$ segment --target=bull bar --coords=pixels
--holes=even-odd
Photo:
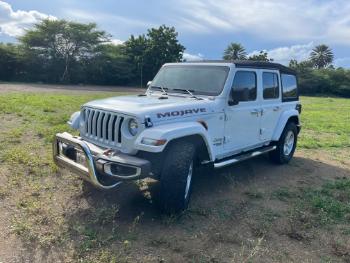
[[[111,189],[116,187],[126,180],[135,180],[145,178],[151,174],[151,165],[149,161],[133,156],[121,153],[115,150],[101,148],[84,140],[80,137],[65,132],[56,134],[53,144],[53,159],[57,166],[67,169],[79,175],[83,179],[89,182],[99,189]],[[68,148],[74,153],[75,158],[66,154],[63,150]],[[77,154],[84,160],[83,164],[76,159]]]

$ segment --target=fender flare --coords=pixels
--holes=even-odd
[[[296,117],[298,120],[298,125],[300,124],[299,113],[297,110],[293,109],[294,110],[290,110],[283,112],[279,119],[276,130],[275,130],[273,135],[272,138],[273,141],[278,141],[287,123],[291,117]]]
[[[203,126],[203,125],[197,122],[183,122],[181,123],[175,123],[160,125],[152,128],[148,128],[141,132],[136,140],[134,145],[135,149],[143,151],[157,153],[162,152],[171,141],[185,137],[195,135],[199,135],[203,140],[206,146],[209,156],[210,160],[213,160],[213,150],[210,137],[207,131]],[[159,140],[166,140],[166,144],[159,146],[154,146],[142,144],[141,142],[143,138],[149,138]]]

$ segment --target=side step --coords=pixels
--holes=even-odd
[[[219,162],[215,162],[214,164],[214,168],[220,168],[228,166],[232,164],[240,162],[260,155],[274,150],[276,149],[276,146],[267,146],[249,152],[243,153],[229,157],[224,159]]]

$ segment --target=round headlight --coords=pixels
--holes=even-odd
[[[74,113],[73,113],[70,118],[68,122],[67,123],[74,129],[79,129],[80,119],[80,113],[79,111]]]
[[[138,124],[136,120],[134,119],[130,119],[128,125],[128,129],[131,135],[135,136],[137,134],[138,130]]]

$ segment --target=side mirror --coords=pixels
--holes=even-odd
[[[228,105],[231,106],[237,105],[239,104],[239,100],[238,100],[237,96],[235,96],[233,91],[232,89],[229,96]]]
[[[152,81],[148,81],[147,84],[147,88],[151,85]]]

